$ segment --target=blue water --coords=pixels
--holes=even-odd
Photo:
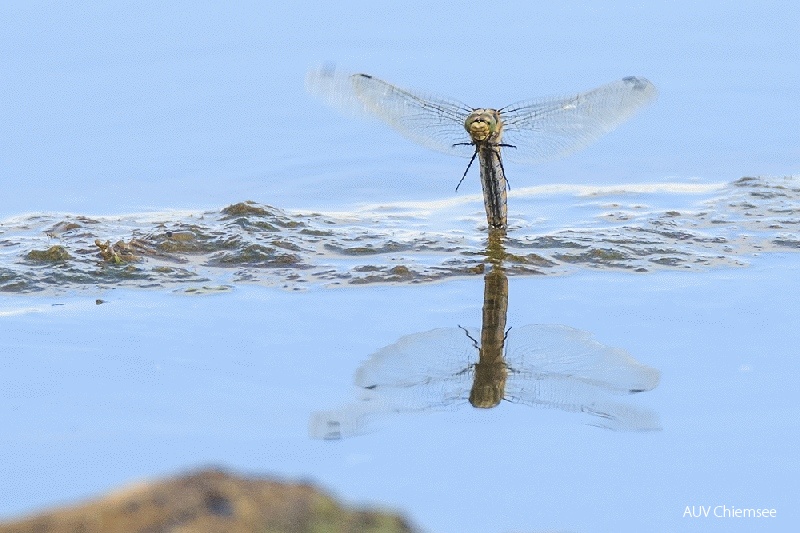
[[[567,159],[533,167],[507,164],[512,190],[510,217],[520,235],[573,233],[588,242],[609,242],[674,210],[681,231],[725,237],[732,247],[679,242],[684,260],[709,259],[701,268],[665,268],[640,274],[582,264],[551,276],[510,276],[508,325],[555,324],[586,332],[662,374],[657,387],[624,400],[658,415],[661,431],[625,432],[600,429],[580,414],[503,402],[498,409],[457,408],[384,418],[368,434],[333,442],[308,438],[311,415],[353,401],[353,376],[368,356],[405,336],[438,328],[479,327],[484,288],[482,275],[411,286],[403,283],[331,288],[323,283],[295,292],[244,283],[231,274],[212,279],[226,290],[176,291],[170,286],[95,285],[0,296],[0,513],[3,519],[96,495],[133,480],[163,476],[213,462],[241,470],[316,481],[350,503],[373,503],[400,509],[423,529],[439,532],[558,530],[639,531],[790,531],[798,521],[798,373],[796,210],[790,200],[759,197],[759,219],[738,208],[748,192],[726,185],[743,176],[797,177],[800,86],[799,7],[777,2],[562,5],[427,3],[264,4],[163,3],[46,5],[7,2],[0,6],[0,213],[3,265],[20,263],[25,242],[70,244],[69,237],[48,237],[31,215],[55,222],[72,214],[103,218],[108,227],[128,227],[146,212],[200,214],[248,199],[289,211],[361,214],[353,229],[392,221],[382,238],[399,239],[413,231],[459,232],[470,249],[480,245],[480,187],[475,173],[454,193],[465,162],[416,147],[380,124],[340,116],[303,92],[305,70],[327,60],[407,87],[481,106],[500,106],[523,99],[582,91],[628,75],[646,76],[660,89],[659,101],[600,142]],[[687,506],[775,507],[777,519],[684,519]],[[402,220],[379,206],[403,201],[438,207]],[[512,193],[538,185],[556,185],[555,193]],[[565,185],[614,186],[609,190],[579,193]],[[129,229],[107,239],[131,237]],[[719,213],[731,224],[716,226]]]
[[[409,2],[400,9],[387,2],[310,3],[300,7],[254,2],[226,8],[209,3],[150,3],[49,6],[4,2],[0,10],[0,71],[5,83],[0,109],[0,217],[41,209],[109,214],[155,208],[213,207],[247,199],[288,207],[337,207],[344,203],[451,197],[464,163],[412,145],[383,126],[340,117],[303,92],[305,70],[325,61],[379,76],[401,86],[454,98],[475,106],[501,106],[518,100],[585,90],[628,75],[647,76],[661,91],[657,103],[595,146],[568,159],[534,168],[509,168],[512,188],[547,183],[605,183],[677,180],[729,181],[748,174],[783,175],[796,173],[799,151],[795,127],[800,117],[800,47],[795,46],[800,10],[793,3],[661,3],[614,2],[613,6],[503,5]],[[465,183],[464,193],[480,190],[475,175]]]
[[[218,295],[198,296],[109,290],[99,295],[108,302],[97,306],[92,298],[2,299],[3,414],[1,499],[5,516],[89,496],[131,480],[180,471],[190,466],[218,462],[234,468],[316,480],[349,501],[377,503],[403,509],[414,522],[433,531],[494,531],[531,529],[753,531],[753,521],[681,518],[686,506],[715,505],[776,508],[779,517],[766,523],[767,530],[786,531],[799,519],[794,504],[800,465],[794,444],[800,436],[795,385],[800,373],[797,363],[796,256],[776,256],[748,268],[715,270],[711,273],[610,274],[606,272],[510,279],[508,325],[559,324],[591,333],[601,343],[624,350],[638,362],[658,370],[662,379],[654,390],[620,398],[622,402],[657,413],[662,430],[630,433],[597,428],[586,415],[506,403],[487,411],[464,406],[385,418],[364,435],[333,442],[308,439],[308,423],[313,413],[352,402],[354,373],[367,356],[405,335],[440,328],[479,326],[484,287],[481,278],[432,285],[291,292],[253,287]]]

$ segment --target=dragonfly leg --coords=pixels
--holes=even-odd
[[[479,346],[477,340],[472,337],[469,333],[467,329],[459,325],[458,326],[459,328],[463,330],[468,338],[472,341],[473,345],[476,349],[479,349]]]
[[[505,143],[497,143],[493,145],[499,147],[514,148],[518,148],[514,145]],[[500,167],[503,172],[503,173],[505,177],[505,172],[503,167],[502,158],[499,158]],[[506,187],[509,192],[511,189],[510,184],[506,175]]]
[[[511,189],[510,184],[507,177],[506,176],[503,165],[502,158],[498,157],[498,161],[502,172],[506,182],[506,188],[509,192]],[[504,145],[500,145],[498,146],[502,146]]]
[[[465,171],[457,185],[455,190],[458,191],[459,188],[461,184],[465,178],[478,153],[477,150],[476,150],[469,162],[467,167]],[[462,143],[465,144],[470,144],[468,143]]]

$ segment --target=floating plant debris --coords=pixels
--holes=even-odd
[[[314,286],[359,285],[378,283],[421,283],[482,274],[487,256],[487,235],[480,197],[459,197],[457,211],[447,201],[387,204],[338,213],[295,212],[246,200],[215,211],[179,211],[110,216],[90,216],[39,213],[0,220],[0,292],[73,291],[83,288],[116,286],[171,289],[197,293],[226,291],[240,283],[256,283],[292,289]],[[504,261],[508,275],[562,275],[585,269],[640,273],[664,270],[694,270],[747,265],[753,253],[800,250],[800,179],[744,177],[727,185],[697,186],[674,184],[534,188],[511,191],[516,213],[528,214],[510,219]],[[464,203],[475,203],[472,215],[464,217]],[[543,216],[541,204],[553,205],[552,214]]]

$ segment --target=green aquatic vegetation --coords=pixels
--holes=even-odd
[[[221,211],[224,215],[223,220],[238,217],[244,217],[244,220],[237,218],[237,223],[241,225],[248,225],[258,227],[268,231],[274,231],[271,228],[278,226],[286,228],[292,228],[305,227],[305,223],[291,218],[278,209],[270,206],[262,206],[252,201],[246,201],[228,206]],[[270,223],[265,223],[262,221],[250,221],[247,217],[270,217]]]
[[[277,226],[269,223],[269,222],[261,220],[254,220],[244,217],[240,217],[233,220],[231,223],[238,226],[247,231],[266,232],[276,232],[281,230]]]
[[[210,294],[224,292],[228,292],[232,290],[232,287],[228,285],[221,285],[219,286],[213,286],[191,287],[187,288],[182,291],[186,294],[199,295]]]
[[[686,256],[691,255],[685,252],[670,248],[650,247],[651,248],[635,249],[631,249],[630,252],[637,256],[644,257],[657,255],[662,256],[672,256],[679,255]]]
[[[755,177],[742,177],[732,183],[735,186],[740,187],[744,187],[756,185],[759,187],[761,180]]]
[[[272,245],[276,247],[286,249],[292,251],[302,251],[301,247],[287,240],[276,239],[271,242]]]
[[[260,206],[254,202],[250,200],[233,204],[226,207],[221,210],[222,213],[230,217],[239,216],[248,216],[252,215],[259,216],[270,216],[274,214],[273,212],[264,207]]]
[[[419,273],[404,265],[397,265],[393,267],[369,265],[361,265],[352,269],[353,272],[364,273],[370,273],[367,276],[355,277],[351,279],[349,283],[357,285],[376,283],[409,282],[430,281],[441,276]]]
[[[595,265],[616,266],[629,268],[631,266],[615,262],[625,261],[629,259],[628,255],[618,250],[603,248],[593,248],[579,254],[555,254],[555,259],[568,263],[587,263]]]
[[[79,224],[65,220],[59,222],[55,224],[49,229],[45,231],[45,234],[51,237],[57,237],[67,232],[78,229],[83,227]]]
[[[209,281],[204,278],[199,278],[198,274],[189,270],[182,268],[178,268],[160,265],[152,268],[151,272],[158,274],[167,274],[169,280],[183,280],[192,279],[198,281]]]
[[[678,266],[685,263],[685,259],[674,257],[661,257],[659,258],[650,259],[650,262],[660,265],[665,266]]]
[[[766,191],[754,191],[750,193],[751,196],[766,199],[772,199],[780,197],[787,197],[790,195],[784,192]]]
[[[300,230],[300,233],[306,235],[322,237],[329,236],[333,236],[335,232],[328,230],[318,230],[306,228]]]
[[[679,204],[637,212],[636,221],[620,223],[599,218],[609,205],[575,204],[593,210],[574,224],[538,225],[537,221],[524,221],[503,236],[501,247],[490,235],[426,225],[420,218],[355,212],[345,216],[286,213],[267,205],[243,202],[215,212],[112,217],[93,219],[77,216],[39,214],[0,223],[0,290],[5,292],[64,291],[95,285],[147,287],[211,286],[243,282],[278,286],[291,290],[301,286],[397,282],[410,284],[481,275],[501,261],[510,275],[560,275],[587,268],[643,272],[671,269],[702,269],[746,264],[749,252],[800,251],[800,239],[792,231],[800,226],[800,187],[795,190],[790,181],[753,179],[725,188],[721,194],[702,203]],[[785,193],[790,197],[763,198],[750,192]]]
[[[373,255],[382,254],[393,253],[410,250],[412,246],[408,244],[403,244],[392,241],[389,241],[384,244],[377,247],[371,244],[367,244],[363,246],[345,246],[327,243],[324,246],[325,249],[342,255],[353,256]]]
[[[241,265],[265,267],[299,267],[304,266],[301,259],[298,255],[279,252],[274,248],[258,244],[251,244],[230,252],[225,252],[212,256],[207,263],[208,265],[219,266],[237,266]]]
[[[66,261],[72,259],[72,257],[64,247],[60,245],[55,245],[45,250],[31,250],[26,254],[25,258],[30,261],[45,263],[60,262]]]
[[[5,292],[20,293],[30,289],[30,282],[23,276],[11,270],[3,268],[0,268],[0,292]]]
[[[99,254],[105,262],[116,264],[126,263],[140,260],[140,258],[136,253],[133,241],[127,243],[122,240],[112,244],[110,241],[101,242],[98,238],[95,243],[99,250]]]
[[[771,242],[777,246],[789,248],[800,248],[800,240],[788,238],[778,238],[780,239],[775,239]]]
[[[407,267],[402,265],[398,265],[390,269],[389,271],[392,275],[404,277],[409,277],[412,275],[412,271]]]
[[[355,272],[380,272],[385,269],[379,266],[373,265],[361,265],[353,268],[352,270]]]
[[[588,248],[588,246],[559,236],[541,236],[530,239],[523,240],[514,238],[508,238],[507,243],[508,247],[525,248],[545,249],[560,248]]]
[[[171,230],[147,237],[146,242],[157,250],[169,254],[181,253],[192,254],[212,253],[217,251],[235,249],[241,245],[242,241],[240,237],[215,231],[211,232],[204,228],[196,225],[181,225],[178,230],[170,231]]]
[[[519,255],[508,253],[504,259],[513,265],[527,265],[543,267],[551,267],[556,265],[555,262],[533,253],[525,255]]]

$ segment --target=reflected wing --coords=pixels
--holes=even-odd
[[[378,417],[384,416],[389,410],[376,403],[359,403],[348,404],[337,409],[313,412],[310,417],[308,428],[310,437],[315,439],[334,440],[365,434],[371,431],[371,421]]]
[[[452,146],[458,143],[471,142],[464,128],[464,122],[472,109],[457,101],[425,96],[404,90],[366,74],[352,74],[328,68],[309,71],[306,77],[306,89],[333,107],[346,113],[360,115],[370,115],[381,119],[407,138],[423,146],[452,155],[471,157],[474,152],[474,146]]]
[[[518,328],[513,328],[509,331],[507,341],[507,364],[515,373],[515,382],[527,379],[564,379],[581,382],[596,388],[619,393],[632,393],[651,390],[657,386],[661,372],[638,362],[623,350],[601,344],[595,340],[590,333],[561,325],[528,325]]]
[[[504,150],[504,157],[511,161],[533,164],[543,162],[564,156],[588,145],[614,129],[642,108],[654,100],[657,94],[655,86],[644,78],[628,77],[587,92],[567,98],[545,99],[515,103],[500,110],[504,123],[503,142],[517,147]]]
[[[520,376],[512,376],[506,387],[506,397],[509,401],[537,407],[551,408],[569,412],[579,412],[586,413],[594,417],[591,425],[613,430],[630,431],[649,431],[661,429],[658,415],[650,409],[608,401],[603,390],[581,381],[557,375],[543,375],[528,375],[526,379],[520,379]]]
[[[478,356],[470,336],[474,339],[479,338],[479,333],[458,328],[444,328],[405,336],[395,343],[376,352],[356,371],[355,385],[360,388],[360,397],[355,401],[339,408],[312,413],[309,422],[309,435],[313,438],[333,440],[359,435],[369,432],[373,422],[396,413],[453,407],[466,402],[472,384],[473,366]]]
[[[621,349],[606,346],[594,340],[589,333],[561,325],[528,325],[508,331],[506,363],[511,370],[506,388],[507,397],[512,401],[529,405],[559,409],[570,412],[582,412],[594,416],[592,425],[614,430],[643,431],[660,429],[658,415],[648,409],[607,401],[607,393],[632,393],[650,390],[657,386],[660,376],[658,370],[642,365]]]
[[[473,366],[477,361],[478,352],[469,336],[476,340],[480,336],[474,331],[466,331],[459,328],[443,328],[405,336],[395,343],[376,352],[357,370],[354,384],[362,389],[366,398],[378,399],[392,405],[398,410],[417,410],[457,403],[467,398],[472,384]]]

